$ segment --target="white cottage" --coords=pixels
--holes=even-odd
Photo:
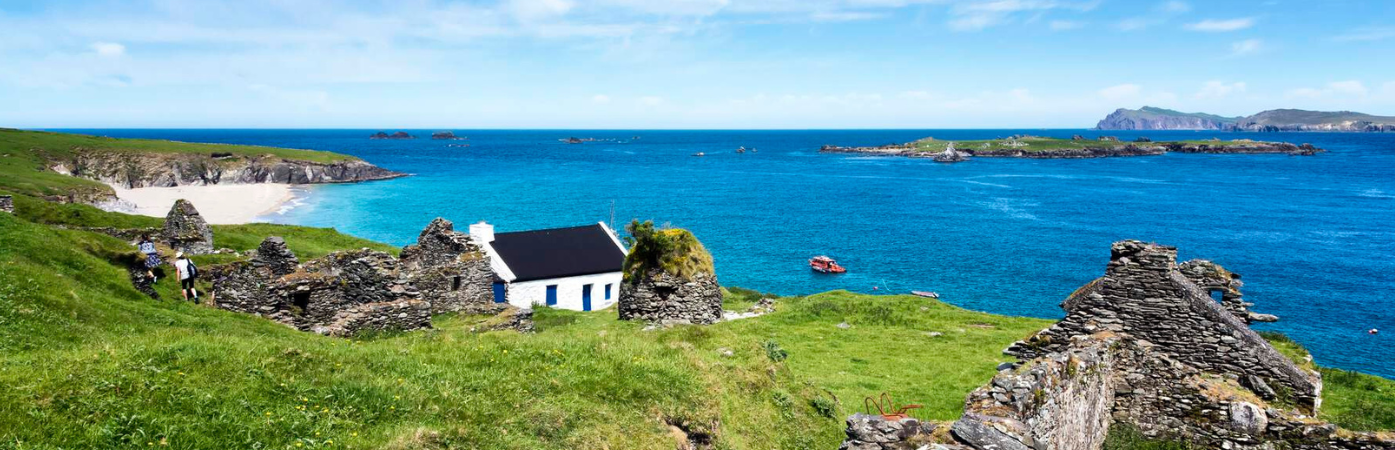
[[[604,309],[614,304],[619,295],[623,263],[627,252],[615,234],[605,223],[583,226],[494,234],[493,226],[482,221],[470,226],[469,233],[473,240],[481,245],[490,258],[495,277],[494,286],[494,301],[524,308],[541,305],[580,311]]]

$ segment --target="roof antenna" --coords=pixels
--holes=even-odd
[[[612,232],[618,234],[615,230],[615,201],[612,199],[610,211],[610,220],[609,225]]]

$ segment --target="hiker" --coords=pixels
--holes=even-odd
[[[144,264],[147,270],[147,276],[151,278],[153,284],[159,280],[152,271],[162,263],[155,245],[148,234],[142,234],[137,245],[140,252],[145,255],[145,259]]]
[[[186,301],[191,299],[197,304],[199,303],[198,294],[194,286],[195,281],[198,274],[198,270],[195,264],[190,259],[186,258],[183,251],[176,252],[176,259],[173,264],[176,267],[181,289],[181,293]]]

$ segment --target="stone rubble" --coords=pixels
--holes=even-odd
[[[9,195],[0,196],[0,212],[8,213],[13,214],[15,210],[14,211],[13,197]]]
[[[419,235],[417,243],[404,247],[401,253],[402,266],[411,283],[419,289],[424,299],[432,303],[432,313],[461,312],[476,314],[494,314],[494,308],[492,287],[494,276],[488,256],[467,234],[454,231],[453,224],[442,218],[435,218]]]

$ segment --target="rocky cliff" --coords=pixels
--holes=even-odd
[[[334,162],[318,162],[286,159],[270,155],[248,156],[208,153],[139,153],[108,151],[80,151],[67,157],[49,161],[49,167],[56,172],[129,188],[189,185],[268,183],[309,184],[353,182],[387,179],[405,176],[401,173],[381,168],[358,159],[346,159]]]
[[[1187,113],[1146,106],[1136,110],[1119,108],[1097,124],[1096,129],[1105,130],[1203,130],[1269,132],[1395,132],[1395,118],[1347,111],[1313,111],[1293,109],[1280,109],[1264,111],[1247,117],[1226,117],[1202,113]]]
[[[1137,110],[1132,110],[1121,108],[1110,114],[1096,125],[1096,129],[1105,130],[1223,130],[1231,128],[1240,118],[1225,117],[1201,113],[1186,113],[1170,110],[1145,106]]]

